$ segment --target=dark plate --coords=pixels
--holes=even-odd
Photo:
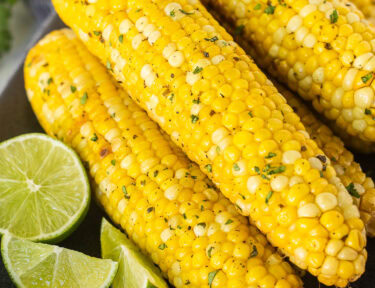
[[[17,72],[12,79],[2,94],[0,94],[0,142],[4,140],[24,133],[33,132],[41,132],[42,130],[35,117],[27,100],[24,88],[23,68],[20,66]],[[60,244],[60,246],[83,252],[91,256],[100,257],[100,224],[101,218],[105,216],[102,210],[93,201],[88,214],[86,218],[77,230],[67,239]],[[375,287],[375,240],[368,240],[368,250],[369,258],[367,263],[366,272],[358,281],[350,286],[354,288],[370,288]],[[15,287],[12,283],[0,258],[0,288],[6,288]],[[360,162],[365,169],[375,171],[374,157],[357,155],[356,159]],[[64,27],[61,22],[56,16],[51,18],[48,24],[43,27],[43,35],[52,30]],[[310,276],[304,277],[305,287],[312,288],[325,287],[317,282],[314,278]]]

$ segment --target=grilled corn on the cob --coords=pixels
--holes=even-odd
[[[320,122],[314,114],[310,111],[308,107],[299,100],[291,91],[280,85],[276,85],[285,98],[287,99],[288,103],[300,117],[306,129],[312,138],[324,152],[327,157],[329,157],[338,177],[339,177],[346,188],[352,196],[355,203],[359,206],[361,217],[366,225],[367,234],[373,238],[375,235],[375,190],[373,180],[363,172],[359,163],[355,162],[353,154],[345,148],[344,144],[341,139],[334,135],[330,128]]]
[[[210,4],[217,12],[231,21],[244,41],[250,42],[252,46],[250,53],[260,66],[268,70],[272,75],[295,91],[306,100],[311,101],[315,109],[331,121],[344,133],[355,140],[347,142],[358,148],[367,147],[368,151],[375,151],[375,83],[374,79],[375,75],[375,28],[366,21],[362,13],[354,6],[344,1],[322,0],[279,0],[266,1],[252,0],[204,0],[204,2]]]
[[[203,170],[238,208],[243,215],[250,215],[251,219],[273,244],[281,249],[294,263],[316,275],[322,283],[343,287],[358,278],[364,271],[367,254],[365,249],[366,241],[364,226],[357,207],[336,174],[328,159],[308,135],[298,117],[267,78],[197,0],[162,1],[142,0],[110,1],[99,0],[90,2],[53,0],[55,8],[64,21],[73,28],[92,52],[99,57],[136,102],[140,104]]]
[[[160,267],[175,287],[242,287],[244,282],[250,287],[302,287],[302,282],[293,272],[291,266],[282,260],[256,228],[248,225],[247,220],[236,212],[234,206],[219,193],[195,164],[191,164],[178,148],[170,144],[151,120],[114,82],[105,68],[84,46],[74,35],[71,30],[60,30],[46,36],[29,54],[26,60],[25,71],[26,89],[36,115],[47,132],[72,146],[87,164],[92,177],[97,185],[96,197],[114,221],[122,226],[129,235]]]
[[[316,141],[318,145],[330,159],[336,173],[352,196],[355,203],[359,206],[362,220],[365,222],[367,233],[370,237],[375,237],[375,192],[373,180],[364,173],[358,163],[354,161],[354,157],[352,153],[346,149],[342,140],[334,135],[331,130],[316,117],[313,112],[287,88],[273,79],[274,84],[283,95],[296,114],[300,117],[301,121],[312,139]],[[222,23],[229,33],[233,35],[237,32],[230,23],[228,23],[213,9],[211,12],[217,20],[223,20]],[[241,41],[242,46],[246,51],[250,51],[251,45],[245,41]]]

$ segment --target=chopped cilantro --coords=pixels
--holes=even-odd
[[[123,43],[124,35],[122,34],[120,34],[119,38],[118,38],[120,43]]]
[[[249,259],[252,258],[256,257],[258,254],[257,247],[254,245],[253,244],[253,249],[249,257]]]
[[[217,36],[215,36],[211,38],[204,38],[205,40],[211,42],[215,42],[219,40]]]
[[[273,15],[276,7],[277,6],[272,6],[270,3],[265,9],[264,11],[265,13],[271,15],[272,13]]]
[[[212,172],[212,165],[211,164],[207,164],[205,167],[205,168],[208,172]]]
[[[96,142],[98,140],[98,136],[94,133],[93,138],[92,136],[91,141]]]
[[[233,221],[232,219],[228,219],[225,224],[226,225],[228,225],[234,222]]]
[[[268,195],[266,196],[265,203],[268,204],[270,199],[271,199],[272,195],[273,195],[273,191],[269,191]]]
[[[212,250],[215,248],[212,246],[208,249],[207,254],[210,259],[211,257]]]
[[[265,156],[266,159],[270,159],[276,156],[278,154],[271,152],[269,152],[267,156]]]
[[[157,247],[161,250],[165,250],[163,249],[167,248],[167,245],[164,243],[161,244]]]
[[[194,69],[193,74],[198,74],[203,71],[203,68],[202,67],[198,67],[198,66]]]
[[[254,10],[260,10],[261,8],[261,4],[259,3],[254,6]]]
[[[338,14],[337,10],[333,10],[332,14],[330,16],[330,20],[331,24],[336,23],[338,20]]]
[[[370,80],[371,79],[373,75],[371,71],[370,73],[369,73],[362,77],[361,78],[363,82],[363,83],[367,83],[369,79]]]
[[[372,114],[371,110],[366,108],[365,111],[366,116],[367,115],[371,115]]]
[[[85,92],[82,97],[81,96],[80,102],[82,105],[86,104],[88,98],[88,94]]]
[[[216,275],[219,271],[220,270],[215,270],[211,272],[208,274],[208,284],[210,287],[211,288],[212,286],[212,282],[213,282]]]
[[[350,195],[351,195],[356,198],[360,198],[360,194],[358,192],[355,188],[353,183],[351,183],[347,186],[346,187],[346,188]]]
[[[74,86],[70,86],[72,94],[73,92],[74,94],[77,90],[78,89]]]
[[[199,119],[200,118],[196,115],[191,115],[191,121],[194,125]]]
[[[175,16],[175,11],[174,8],[171,12],[170,10],[170,16],[173,17]]]
[[[233,169],[236,171],[240,171],[240,168],[238,164],[236,162],[233,166]]]
[[[99,31],[93,31],[94,35],[96,36],[100,36],[101,34],[101,32]]]

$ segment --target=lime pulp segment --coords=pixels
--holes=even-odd
[[[36,241],[57,242],[70,234],[86,214],[90,200],[90,188],[86,173],[83,166],[75,152],[61,142],[53,139],[43,134],[26,134],[4,142],[0,144],[0,234],[10,233],[16,236]]]
[[[141,253],[137,247],[122,232],[114,227],[107,221],[104,219],[102,220],[101,235],[102,257],[111,259],[118,262],[119,266],[117,274],[112,285],[113,288],[167,288],[168,285],[161,275],[160,271],[151,261],[151,260]]]
[[[107,259],[100,259],[91,257],[78,252],[46,244],[36,243],[23,239],[16,238],[8,234],[2,236],[1,250],[5,266],[17,287],[24,288],[105,288],[110,286],[116,274],[117,268],[117,263]]]

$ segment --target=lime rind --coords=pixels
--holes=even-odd
[[[19,288],[36,288],[59,287],[94,288],[109,288],[116,275],[118,264],[111,260],[94,258],[75,251],[70,250],[51,245],[40,243],[35,243],[28,240],[16,238],[8,233],[2,236],[1,247],[1,252],[4,264],[14,284]]]
[[[88,211],[91,198],[90,193],[90,186],[88,178],[83,165],[75,151],[61,142],[41,133],[32,133],[28,134],[22,135],[0,143],[0,152],[5,149],[11,147],[12,144],[22,143],[28,141],[44,142],[49,144],[54,149],[60,149],[57,151],[63,151],[72,163],[76,169],[73,171],[79,173],[74,179],[70,179],[72,183],[76,182],[82,186],[83,190],[79,193],[84,195],[79,200],[80,202],[73,214],[66,216],[67,220],[56,230],[45,233],[40,233],[37,235],[29,237],[29,236],[22,235],[22,229],[28,229],[29,223],[26,221],[33,221],[38,213],[43,213],[45,208],[41,206],[41,211],[32,211],[32,209],[22,211],[19,222],[20,222],[13,230],[9,229],[13,223],[10,223],[8,227],[1,227],[1,219],[0,222],[0,234],[10,233],[16,237],[21,237],[33,241],[37,241],[49,243],[57,243],[63,240],[71,234],[78,227],[85,217]],[[59,221],[58,217],[46,217],[43,214],[41,218],[47,226],[49,221]],[[14,182],[19,181],[20,185],[16,187],[27,191],[26,184],[23,179],[15,179]],[[53,203],[53,194],[48,195],[43,191],[40,193],[45,193],[44,197],[50,197]],[[60,206],[61,216],[65,212]],[[0,190],[0,195],[7,193]],[[11,201],[16,205],[18,204],[17,201]],[[69,205],[65,205],[66,208],[69,209]],[[27,214],[27,218],[21,218]],[[13,159],[18,158],[13,155]],[[18,228],[21,232],[17,233]],[[7,196],[11,198],[16,196]],[[62,204],[60,200],[58,204]],[[16,207],[12,209],[17,209]]]
[[[104,217],[102,221],[101,232],[102,258],[109,258],[119,263],[119,267],[118,272],[112,284],[113,288],[147,288],[149,287],[164,288],[170,287],[163,278],[160,271],[152,262],[149,258],[142,254],[138,247],[119,230],[112,226]]]

